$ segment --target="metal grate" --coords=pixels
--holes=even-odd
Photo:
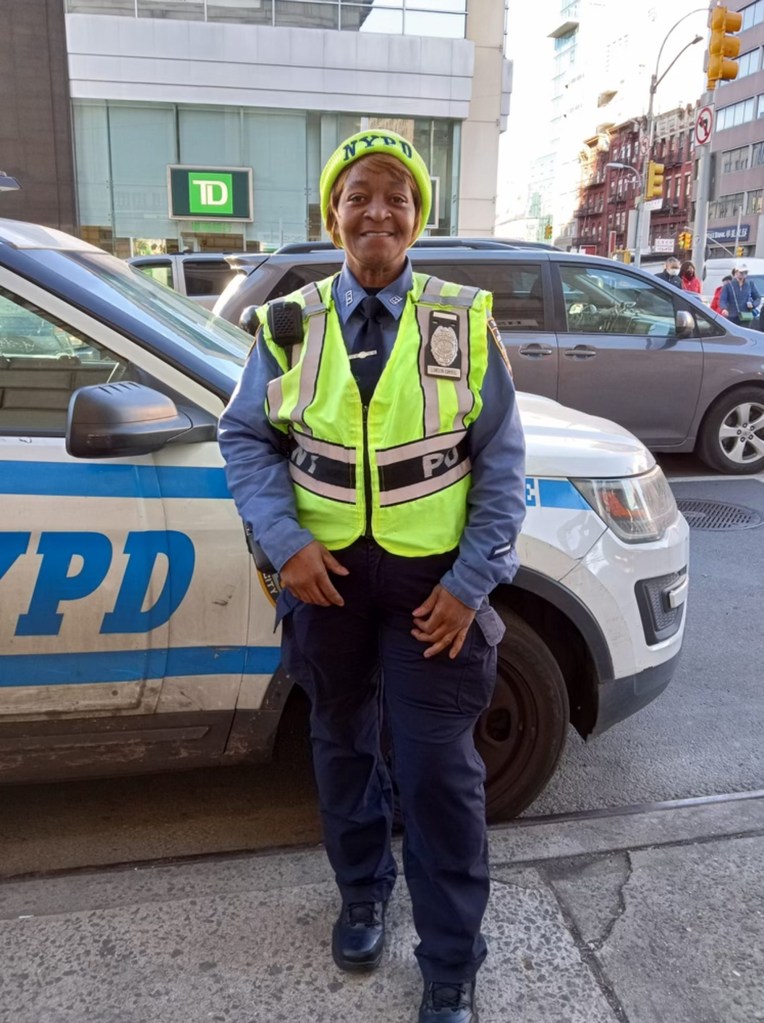
[[[764,518],[759,512],[743,506],[707,500],[680,499],[676,503],[692,529],[721,531],[752,528],[761,524]]]

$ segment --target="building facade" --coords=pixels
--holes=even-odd
[[[737,79],[719,85],[714,94],[714,128],[709,144],[711,148],[711,189],[709,198],[706,252],[710,258],[737,253],[743,256],[764,257],[764,0],[745,3],[733,0],[727,6],[742,13],[743,19],[739,36],[741,43]]]
[[[509,155],[502,165],[506,190],[511,194],[511,208],[500,207],[501,232],[514,236],[529,218],[536,220],[536,238],[543,241],[545,229],[551,229],[552,240],[562,248],[573,248],[581,226],[574,212],[580,208],[581,169],[580,156],[582,142],[611,132],[631,119],[644,119],[649,104],[651,76],[656,72],[661,81],[654,98],[655,112],[670,111],[694,102],[702,90],[702,63],[707,14],[697,0],[674,0],[670,5],[660,5],[651,0],[632,0],[627,12],[622,0],[553,0],[545,5],[532,27],[522,33],[523,53],[509,48],[514,61],[515,89],[509,128],[502,150]],[[517,132],[523,132],[523,144],[513,154],[508,150]]]
[[[604,126],[597,134],[586,140],[580,152],[581,180],[573,248],[594,254],[611,257],[634,249],[635,243],[637,201],[648,163],[647,148],[649,133],[645,118],[636,118],[610,128]],[[694,216],[692,193],[694,152],[692,141],[696,107],[686,106],[654,117],[651,159],[664,166],[663,194],[660,201],[656,198],[644,212],[642,257],[663,257],[672,254],[689,259],[689,248],[681,245],[682,236],[691,229]]]
[[[20,125],[3,127],[0,167],[20,179],[22,191],[3,200],[0,213],[77,230],[83,237],[121,256],[157,251],[271,249],[287,242],[321,238],[318,184],[322,164],[343,138],[360,130],[397,130],[423,154],[434,180],[434,204],[428,233],[491,234],[495,217],[496,153],[511,82],[503,52],[505,6],[492,0],[439,0],[431,5],[393,0],[380,7],[367,0],[230,0],[8,0],[11,24],[54,12],[53,45],[65,76],[57,82],[57,95],[65,97],[63,124],[68,126],[70,210],[44,208],[32,170],[38,158],[19,149]],[[27,86],[29,64],[14,69],[20,91]]]

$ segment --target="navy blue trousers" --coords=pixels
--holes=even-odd
[[[496,677],[496,615],[486,603],[473,623],[459,656],[451,661],[446,652],[425,660],[425,645],[411,636],[413,610],[421,604],[454,561],[455,552],[426,558],[403,558],[388,553],[364,538],[334,555],[350,571],[347,577],[331,576],[345,603],[345,607],[306,605],[284,592],[278,609],[284,616],[282,650],[286,669],[306,691],[311,701],[311,739],[326,849],[344,902],[387,900],[395,883],[396,867],[391,851],[392,785],[379,745],[382,710],[393,745],[394,773],[404,820],[403,867],[413,905],[414,921],[420,940],[416,953],[425,981],[472,980],[487,952],[480,928],[489,893],[483,763],[473,744],[473,727],[490,700]]]

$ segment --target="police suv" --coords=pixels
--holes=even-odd
[[[292,685],[280,665],[273,606],[278,580],[255,570],[227,484],[216,438],[217,420],[236,384],[252,338],[92,245],[44,227],[0,219],[0,490],[4,515],[0,535],[0,776],[5,783],[268,759]],[[486,763],[489,813],[494,820],[518,813],[542,790],[560,758],[570,721],[584,737],[596,735],[649,702],[670,682],[683,641],[689,530],[653,457],[635,437],[618,426],[533,395],[521,395],[520,408],[527,439],[527,519],[518,545],[522,566],[513,585],[497,589],[491,599],[507,624],[495,697],[477,727],[477,743]]]

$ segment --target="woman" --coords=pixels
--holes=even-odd
[[[724,284],[720,296],[719,303],[721,314],[729,319],[733,323],[750,327],[755,327],[756,310],[762,299],[754,283],[748,280],[748,270],[744,264],[740,264],[733,271],[733,279]]]
[[[721,310],[719,302],[723,286],[729,281],[733,279],[731,275],[725,275],[722,279],[722,283],[716,288],[710,304],[710,307],[713,311],[721,313]]]
[[[427,224],[432,196],[428,169],[410,142],[395,133],[368,131],[348,138],[329,159],[320,178],[321,210],[328,233],[346,255],[341,272],[259,312],[258,341],[221,423],[220,438],[230,488],[242,518],[282,576],[278,605],[284,666],[311,698],[311,737],[326,849],[340,889],[341,907],[332,932],[332,958],[343,971],[375,969],[383,952],[385,908],[397,874],[391,850],[392,785],[380,747],[380,711],[384,702],[404,823],[404,866],[420,942],[415,952],[425,981],[419,1023],[475,1022],[475,977],[487,951],[480,928],[489,886],[482,764],[473,745],[474,723],[491,700],[502,623],[486,600],[493,587],[511,580],[516,570],[515,542],[525,511],[523,441],[508,362],[491,317],[491,295],[413,272],[406,251]]]
[[[697,294],[701,294],[701,287],[700,282],[696,275],[694,264],[690,261],[685,261],[681,264],[680,275],[682,289]]]

